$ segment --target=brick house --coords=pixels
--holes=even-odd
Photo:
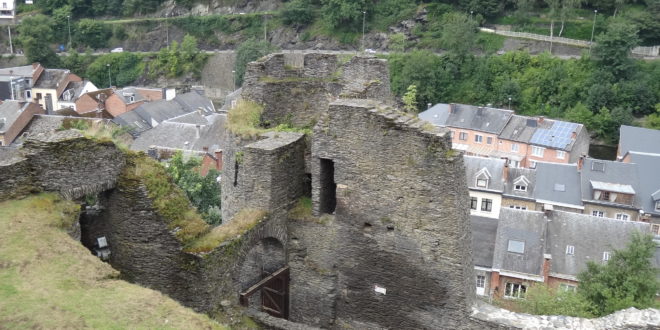
[[[633,232],[649,230],[650,224],[612,219],[604,219],[588,215],[559,211],[525,211],[507,208],[503,208],[497,220],[471,215],[473,256],[475,271],[476,290],[478,295],[509,299],[519,299],[524,297],[527,290],[530,286],[541,283],[565,290],[574,290],[578,284],[577,275],[586,269],[587,261],[607,262],[615,249],[622,249],[627,245]]]
[[[516,115],[510,110],[455,104],[438,104],[419,114],[419,118],[426,120],[437,126],[446,127],[451,130],[453,149],[463,150],[466,154],[487,157],[507,159],[510,167],[519,167],[534,168],[538,162],[574,163],[583,155],[588,154],[589,144],[589,135],[584,125],[539,117],[535,118]]]
[[[6,146],[10,145],[29,123],[35,114],[42,114],[46,112],[37,104],[30,102],[6,101],[0,104],[0,146]]]
[[[105,101],[105,106],[107,111],[114,117],[116,117],[122,114],[133,110],[145,103],[164,99],[164,93],[163,89],[157,88],[135,87],[124,87],[126,88],[115,90]]]

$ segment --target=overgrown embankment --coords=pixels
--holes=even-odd
[[[0,225],[3,229],[0,234],[0,322],[3,328],[11,329],[28,328],[101,328],[226,329],[204,315],[197,314],[161,293],[116,279],[118,272],[92,255],[79,243],[70,238],[65,231],[77,221],[78,207],[75,203],[63,200],[51,194],[41,194],[18,200],[13,200],[0,203]]]

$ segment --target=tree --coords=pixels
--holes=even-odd
[[[614,251],[612,256],[606,264],[598,264],[594,262],[589,262],[586,270],[578,275],[579,282],[578,293],[591,303],[591,312],[597,316],[603,316],[624,308],[633,307],[641,309],[654,306],[656,294],[660,288],[656,275],[657,271],[651,263],[656,247],[652,237],[648,234],[634,233],[628,246],[624,249]]]
[[[397,52],[401,52],[405,51],[406,38],[405,34],[401,33],[397,33],[395,34],[391,34],[389,37],[389,41],[388,48],[393,51]]]
[[[537,315],[562,315],[578,317],[594,317],[590,312],[592,304],[583,297],[572,291],[557,290],[549,287],[543,284],[532,285],[525,293],[525,299],[518,301],[522,312]]]
[[[111,36],[111,32],[107,25],[98,21],[91,19],[81,19],[76,25],[75,39],[77,44],[91,47],[95,49],[106,47],[108,40]]]
[[[473,11],[475,15],[480,14],[487,17],[494,17],[501,13],[504,8],[504,1],[492,0],[458,0],[459,6],[460,6],[466,9],[466,11]]]
[[[467,15],[461,13],[451,12],[443,15],[441,22],[442,30],[441,45],[450,52],[462,58],[468,54],[474,46],[477,27],[475,21],[470,19]]]
[[[201,162],[198,158],[192,157],[184,161],[183,156],[181,152],[177,152],[170,161],[167,170],[175,183],[184,191],[191,202],[198,210],[209,224],[218,224],[222,221],[218,216],[217,210],[221,205],[220,192],[220,187],[216,179],[220,173],[212,168],[205,177],[198,172]]]
[[[593,48],[593,54],[601,65],[612,73],[615,77],[622,78],[624,74],[630,71],[633,62],[629,58],[630,51],[639,44],[639,39],[637,35],[638,30],[635,26],[620,20],[615,20],[609,24],[605,33],[599,35],[596,39],[596,44]]]
[[[565,21],[569,18],[574,15],[576,9],[580,7],[585,0],[562,0],[560,15],[561,21],[561,27],[558,35],[560,38],[564,30],[565,25]]]
[[[237,47],[236,51],[235,72],[235,76],[234,76],[237,86],[241,86],[243,82],[243,78],[245,73],[246,67],[248,63],[256,60],[274,51],[276,49],[270,43],[250,38]]]
[[[281,17],[284,24],[291,25],[303,26],[313,21],[314,17],[310,2],[310,0],[294,0],[285,4],[280,14]]]
[[[655,105],[656,112],[652,114],[649,115],[644,122],[644,127],[652,129],[660,129],[660,103],[659,103]]]
[[[52,19],[53,17],[54,40],[62,44],[68,45],[68,30],[70,26],[70,22],[72,13],[72,7],[69,5],[67,5],[53,10]]]
[[[407,91],[404,95],[403,97],[404,109],[409,112],[413,113],[417,113],[419,111],[417,105],[417,89],[415,85],[412,85],[408,86]]]
[[[86,71],[86,75],[96,86],[103,87],[108,86],[110,82],[109,80],[112,79],[112,84],[116,86],[125,86],[134,82],[144,72],[144,64],[139,56],[134,53],[125,52],[123,53],[117,53],[107,54],[99,57],[90,64]]]
[[[339,28],[341,27],[345,29],[354,30],[361,26],[363,15],[363,11],[367,8],[367,4],[366,0],[321,0],[322,6],[321,12],[326,24],[331,28]]]
[[[23,47],[26,56],[29,62],[39,62],[45,66],[55,67],[59,65],[59,58],[50,47],[50,43],[52,42],[53,32],[52,28],[53,24],[52,19],[44,15],[39,14],[34,16],[24,18],[18,28],[19,37],[17,42]]]
[[[554,36],[554,23],[557,18],[560,14],[561,2],[561,0],[544,0],[544,2],[548,5],[549,11],[548,16],[549,16],[551,20],[550,31],[550,37]],[[551,44],[551,48],[550,52],[552,52],[552,46]]]

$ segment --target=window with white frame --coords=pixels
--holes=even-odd
[[[562,292],[575,292],[577,287],[574,285],[569,284],[565,283],[560,283],[559,288]]]
[[[492,210],[492,203],[493,205],[492,199],[483,198],[482,200],[481,207],[481,211],[491,212]]]
[[[487,188],[488,184],[488,179],[478,178],[476,182],[476,186],[478,187]]]
[[[592,216],[600,217],[604,217],[604,212],[602,211],[595,210],[593,211],[592,212]]]
[[[526,286],[522,284],[516,283],[506,283],[505,292],[504,291],[504,296],[508,298],[524,298],[525,296],[526,290]]]
[[[520,184],[516,184],[514,187],[514,190],[519,191],[525,191],[527,190],[527,186],[525,185]]]
[[[492,137],[487,137],[486,142],[486,143],[490,145],[490,143],[491,145],[493,141]]]
[[[484,288],[485,286],[485,276],[481,275],[477,275],[476,278],[476,287],[479,288]]]
[[[530,164],[529,167],[533,169],[535,169],[537,166],[537,162],[532,160],[531,162],[530,160]]]
[[[608,261],[610,259],[610,255],[609,251],[605,251],[604,253],[603,251],[603,261]]]
[[[572,245],[567,245],[566,248],[566,254],[569,255],[574,255],[574,253],[575,247]]]
[[[651,227],[651,232],[655,235],[660,235],[660,225],[658,224],[652,224]]]
[[[527,210],[527,206],[513,205],[508,206],[512,209],[523,210]]]
[[[475,142],[478,143],[482,143],[483,141],[483,136],[478,134],[475,134]]]
[[[532,155],[538,157],[543,157],[544,153],[544,148],[535,146],[532,146]]]
[[[616,219],[619,220],[623,220],[628,221],[629,219],[629,215],[625,213],[617,213],[616,215]]]
[[[656,201],[655,204],[655,209],[656,211],[660,211],[660,200],[658,201]]]
[[[468,138],[468,133],[466,132],[460,132],[459,135],[459,140],[466,141]]]
[[[524,241],[512,240],[508,240],[508,244],[507,251],[509,252],[520,253],[524,253],[525,246],[525,242]]]
[[[514,152],[519,152],[519,145],[515,143],[512,143],[511,146],[511,151]]]
[[[450,138],[453,139],[455,135],[455,131],[454,130],[450,130]]]
[[[565,157],[565,152],[560,150],[557,150],[556,153],[556,158],[559,159],[564,159]]]

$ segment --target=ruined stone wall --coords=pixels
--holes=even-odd
[[[231,221],[235,214],[245,208],[259,209],[267,211],[273,214],[279,211],[288,209],[303,194],[304,166],[304,155],[305,143],[303,134],[286,132],[272,132],[264,134],[259,141],[242,141],[234,136],[230,136],[231,146],[226,147],[223,157],[224,168],[222,182],[222,214],[224,221]]]
[[[315,129],[312,151],[313,201],[316,214],[320,213],[323,196],[321,158],[334,161],[334,180],[336,184],[336,207],[334,219],[326,230],[290,228],[291,245],[292,287],[291,307],[293,311],[303,309],[304,313],[296,314],[293,320],[320,326],[324,319],[331,319],[326,310],[335,310],[335,326],[344,324],[358,327],[427,328],[462,328],[474,299],[474,289],[468,215],[468,194],[461,157],[451,150],[447,132],[430,131],[418,120],[384,108],[365,100],[340,100],[331,104],[327,116]],[[303,260],[292,253],[307,248],[318,255],[308,254]],[[309,281],[319,281],[320,290],[308,285],[301,291],[296,286]],[[324,252],[316,250],[329,238],[330,248]],[[385,295],[375,292],[376,285],[386,290]],[[299,245],[317,242],[309,247],[295,246],[294,237]],[[308,306],[309,300],[317,300],[316,306]],[[328,294],[335,295],[337,299],[327,299]]]
[[[12,159],[0,160],[0,195],[0,199],[14,198],[36,191],[51,191],[58,192],[67,198],[73,199],[82,197],[88,194],[94,194],[114,187],[118,175],[125,164],[124,154],[111,142],[100,142],[91,140],[84,137],[78,132],[72,131],[64,131],[46,135],[42,135],[26,140],[22,148],[12,154]]]
[[[330,101],[337,97],[366,98],[375,98],[385,102],[391,99],[388,70],[386,61],[369,56],[364,57],[360,56],[315,53],[297,54],[282,53],[270,55],[259,61],[249,63],[246,70],[243,88],[242,97],[264,105],[263,122],[273,126],[286,123],[301,127],[307,126],[312,127],[326,110]]]

